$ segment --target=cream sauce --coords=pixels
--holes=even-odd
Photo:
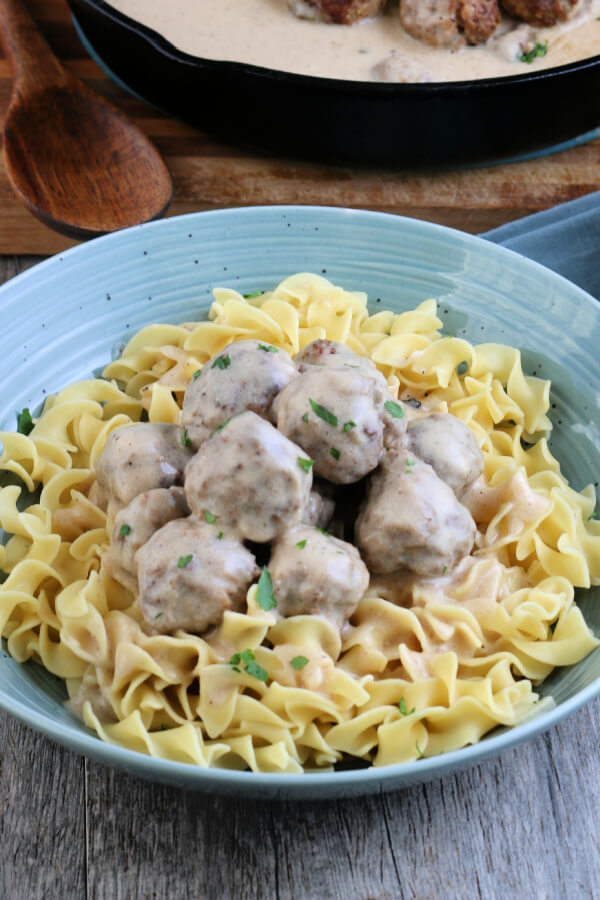
[[[600,54],[600,0],[581,0],[571,20],[551,28],[533,28],[505,17],[494,36],[484,45],[453,50],[432,48],[410,37],[401,27],[396,3],[382,16],[347,27],[297,19],[289,9],[285,0],[169,0],[107,0],[111,6],[162,35],[179,49],[201,58],[242,62],[288,72],[359,81],[416,82],[469,80],[497,76],[521,75]],[[548,45],[548,53],[529,64],[519,61],[518,56],[538,43]]]

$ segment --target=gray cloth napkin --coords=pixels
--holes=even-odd
[[[567,278],[600,300],[600,191],[539,213],[531,215],[481,234],[483,238],[504,246],[538,262]]]

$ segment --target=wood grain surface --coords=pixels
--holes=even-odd
[[[78,756],[50,742],[4,712],[0,712],[0,899],[5,900],[188,900],[471,900],[593,900],[600,895],[600,697],[547,733],[519,747],[460,774],[404,790],[357,799],[321,802],[253,802],[205,796],[142,781]],[[0,257],[0,284],[39,260],[35,257]]]
[[[29,7],[58,56],[71,71],[128,114],[154,142],[164,156],[174,181],[175,194],[170,214],[233,206],[286,203],[331,205],[375,209],[426,219],[474,233],[600,189],[600,140],[538,160],[469,170],[419,173],[390,170],[367,170],[321,165],[251,155],[238,148],[218,143],[206,135],[163,115],[129,95],[108,80],[86,54],[71,23],[65,0],[26,0]],[[0,165],[0,253],[56,253],[73,243],[37,222],[16,200]],[[0,119],[7,107],[11,86],[11,74],[7,60],[0,58]]]

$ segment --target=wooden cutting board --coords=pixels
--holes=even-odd
[[[429,173],[319,165],[253,155],[243,150],[217,142],[205,134],[158,112],[114,85],[85,52],[74,29],[65,0],[25,0],[52,47],[68,68],[133,118],[161,150],[173,177],[175,194],[169,215],[222,207],[268,204],[314,204],[375,209],[420,218],[476,233],[508,221],[600,189],[600,140],[537,160],[468,170]],[[41,224],[16,200],[0,164],[0,254],[52,254],[74,244]],[[7,107],[11,88],[11,74],[7,61],[0,56],[0,118]]]

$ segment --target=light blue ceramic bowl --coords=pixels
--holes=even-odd
[[[2,315],[0,428],[15,429],[15,412],[26,406],[36,409],[46,394],[102,368],[110,359],[112,350],[145,324],[158,321],[181,322],[205,315],[214,285],[231,286],[243,292],[273,288],[283,277],[302,270],[323,273],[334,282],[368,292],[372,309],[389,308],[400,311],[432,296],[438,297],[445,329],[475,342],[498,341],[522,348],[524,370],[552,379],[553,448],[574,488],[598,481],[600,472],[600,306],[587,294],[550,271],[486,241],[428,223],[364,211],[303,207],[266,207],[201,213],[156,222],[92,241],[36,266],[0,289]],[[500,729],[474,746],[434,758],[385,768],[303,775],[264,775],[204,769],[148,757],[103,743],[62,707],[66,692],[61,682],[34,664],[19,665],[3,650],[0,654],[0,705],[35,729],[75,751],[149,779],[198,790],[256,798],[315,798],[351,796],[425,781],[484,760],[545,730],[600,693],[600,648],[576,666],[555,671],[541,691],[554,697],[557,707],[513,729]],[[589,624],[600,635],[600,589],[579,592],[578,601]]]

